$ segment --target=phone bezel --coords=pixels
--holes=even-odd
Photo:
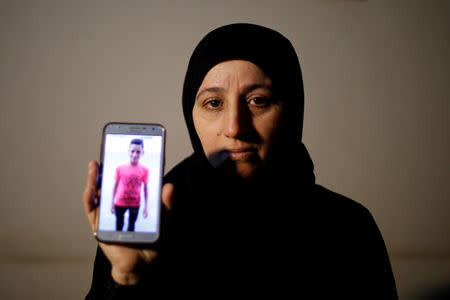
[[[102,136],[100,162],[98,185],[99,191],[99,202],[97,210],[96,230],[95,235],[96,239],[101,242],[125,243],[134,244],[145,244],[157,242],[160,234],[161,212],[161,200],[157,201],[156,226],[156,232],[136,232],[99,230],[101,197],[102,183],[102,178],[104,166],[105,148],[106,135],[111,134],[136,135],[147,136],[162,136],[162,142],[161,149],[159,177],[160,176],[158,191],[158,198],[161,199],[161,195],[162,181],[164,173],[165,158],[166,131],[165,127],[157,123],[138,123],[116,122],[110,122],[105,125],[102,131]]]

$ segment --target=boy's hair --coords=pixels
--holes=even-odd
[[[134,144],[136,145],[140,145],[143,149],[144,148],[144,144],[142,139],[133,139],[132,141],[131,139],[130,146]]]

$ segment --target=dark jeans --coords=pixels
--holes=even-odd
[[[139,206],[137,207],[125,207],[117,206],[115,207],[116,219],[116,231],[122,231],[124,223],[124,215],[127,209],[128,211],[129,209],[128,230],[129,231],[134,231],[135,227],[135,222],[136,222],[139,210]]]

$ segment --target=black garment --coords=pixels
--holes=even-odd
[[[384,242],[375,222],[368,210],[356,202],[314,184],[307,187],[295,181],[299,178],[294,174],[266,180],[260,179],[259,183],[243,183],[236,179],[223,180],[224,175],[207,165],[199,155],[193,155],[180,164],[166,176],[166,182],[173,182],[176,188],[176,205],[164,238],[159,245],[162,255],[155,265],[148,266],[147,273],[139,286],[130,288],[119,287],[111,280],[109,263],[100,249],[95,262],[93,284],[88,299],[151,299],[155,295],[192,297],[216,299],[222,296],[245,295],[253,298],[271,296],[276,300],[288,295],[290,299],[396,299],[396,288]],[[292,169],[300,162],[293,162]],[[233,186],[226,186],[233,180]]]
[[[165,182],[173,182],[175,202],[173,210],[163,213],[161,239],[153,246],[160,254],[157,260],[145,268],[140,285],[132,287],[122,287],[114,283],[110,275],[111,265],[99,248],[95,261],[92,287],[86,299],[148,299],[171,298],[213,299],[227,297],[232,299],[241,297],[283,299],[397,299],[395,283],[384,241],[374,220],[368,210],[356,202],[315,184],[312,162],[301,140],[303,116],[303,87],[300,66],[296,53],[289,41],[276,31],[252,24],[233,24],[213,30],[199,43],[190,60],[183,89],[183,111],[193,147],[194,154],[179,164],[165,176]],[[272,81],[274,92],[286,106],[278,151],[260,171],[255,178],[244,180],[234,175],[227,162],[214,169],[205,156],[193,124],[192,113],[196,94],[205,75],[214,65],[231,59],[245,59],[259,66]]]

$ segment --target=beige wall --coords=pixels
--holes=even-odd
[[[201,37],[215,27],[234,22],[254,22],[279,30],[291,40],[298,52],[303,68],[306,94],[304,140],[314,161],[318,182],[363,204],[371,210],[383,233],[391,257],[401,299],[413,299],[450,284],[450,154],[449,116],[450,34],[448,1],[353,1],[331,0],[289,1],[196,1],[2,1],[0,8],[0,68],[1,198],[0,299],[80,299],[88,291],[95,247],[81,204],[87,162],[99,156],[101,128],[108,121],[148,121],[163,123],[168,129],[167,170],[191,152],[181,110],[181,90],[184,74],[190,54]]]

